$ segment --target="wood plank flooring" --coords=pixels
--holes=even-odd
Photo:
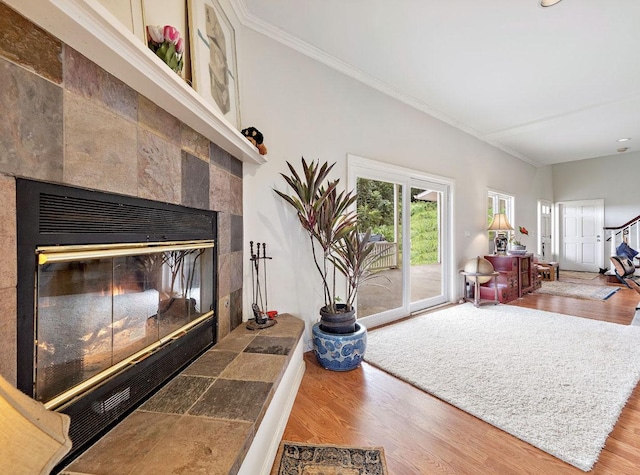
[[[321,368],[310,351],[304,355],[307,368],[283,437],[284,441],[384,447],[390,475],[426,474],[528,474],[570,475],[586,473],[522,441],[365,363],[356,370],[344,373],[331,372]],[[640,474],[640,390],[636,388],[623,411],[596,464],[590,474]],[[510,304],[623,324],[630,324],[640,297],[635,291],[624,288],[607,301],[582,300],[533,293]],[[560,280],[607,285],[604,275],[592,281],[565,279]]]

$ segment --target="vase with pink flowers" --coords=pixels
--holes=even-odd
[[[147,39],[148,47],[170,67],[174,71],[180,75],[182,74],[184,60],[183,56],[184,50],[184,40],[179,32],[175,27],[168,25],[163,26],[155,25],[149,25],[146,27],[147,33]]]

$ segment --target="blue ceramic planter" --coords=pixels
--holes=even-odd
[[[356,323],[356,331],[352,333],[340,334],[327,333],[320,328],[320,323],[316,323],[312,328],[314,352],[318,361],[324,368],[336,371],[348,371],[354,369],[360,365],[365,354],[367,337],[367,329],[362,324]]]

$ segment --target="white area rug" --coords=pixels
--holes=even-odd
[[[468,303],[418,317],[369,332],[365,360],[463,410],[585,471],[592,469],[629,396],[640,378],[640,327],[616,324],[505,305],[476,308]]]

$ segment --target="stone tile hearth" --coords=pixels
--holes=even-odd
[[[278,324],[265,330],[251,331],[243,325],[238,327],[193,363],[65,469],[61,474],[76,475],[121,475],[195,473],[212,475],[237,473],[291,358],[292,351],[302,336],[305,322],[286,314],[278,317]]]

